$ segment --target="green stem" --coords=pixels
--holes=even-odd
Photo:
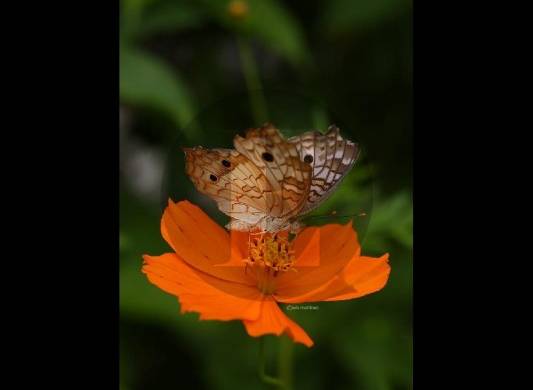
[[[286,389],[285,383],[280,380],[274,377],[270,376],[265,373],[265,363],[266,365],[265,356],[265,338],[266,337],[262,336],[259,341],[260,345],[259,346],[258,373],[261,380],[265,383],[275,386],[279,387],[281,389]]]
[[[327,129],[328,125],[328,117],[326,111],[320,106],[316,106],[312,111],[312,117],[313,127],[320,130],[324,131]]]
[[[278,366],[280,379],[285,385],[286,390],[292,390],[292,374],[293,352],[294,342],[287,337],[280,337],[279,353],[279,357]]]
[[[263,93],[261,81],[259,75],[258,68],[256,63],[249,43],[246,38],[239,37],[237,38],[239,49],[243,73],[250,98],[250,101],[254,119],[256,121],[256,125],[260,125],[268,120],[268,116],[265,99]]]

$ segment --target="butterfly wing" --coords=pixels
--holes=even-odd
[[[250,160],[265,176],[271,185],[273,201],[268,210],[269,216],[276,218],[287,219],[298,214],[306,202],[311,184],[311,166],[301,160],[296,145],[287,141],[272,124],[267,124],[260,128],[247,130],[245,138],[238,135],[234,138],[234,145],[237,151]]]
[[[301,209],[300,214],[306,213],[317,207],[332,194],[334,190],[353,166],[358,157],[360,150],[358,144],[342,138],[340,134],[340,130],[335,126],[329,126],[327,134],[322,134],[317,131],[310,131],[298,136],[289,138],[288,142],[294,144],[302,161],[307,162],[312,166],[312,176],[310,190],[305,204]]]
[[[246,157],[233,149],[205,149],[201,147],[194,148],[184,148],[186,156],[186,172],[198,191],[210,197],[216,201],[220,210],[229,216],[246,224],[255,225],[265,216],[274,203],[271,186],[265,175]]]

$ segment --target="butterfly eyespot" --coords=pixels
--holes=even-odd
[[[218,180],[217,176],[216,176],[212,174],[209,176],[209,177],[211,181],[216,182]]]
[[[271,162],[275,159],[274,158],[272,154],[268,152],[264,152],[262,155],[263,160],[268,161],[266,162]]]
[[[228,160],[222,160],[222,165],[228,168],[232,165],[231,164]]]
[[[313,161],[313,156],[311,155],[306,155],[304,158],[304,162],[308,163],[312,163]]]

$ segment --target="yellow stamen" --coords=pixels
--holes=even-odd
[[[257,277],[258,287],[264,294],[272,294],[275,289],[275,280],[280,271],[285,272],[292,270],[296,271],[292,267],[294,263],[294,252],[290,247],[288,239],[277,234],[269,235],[264,234],[257,238],[250,239],[249,256],[245,261],[252,269]]]

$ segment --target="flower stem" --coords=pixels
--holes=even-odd
[[[265,373],[265,363],[266,365],[265,356],[265,338],[264,336],[259,339],[259,356],[258,363],[259,361],[258,369],[258,373],[260,378],[263,382],[271,385],[276,386],[281,389],[287,389],[284,382],[277,378],[270,376]]]
[[[256,125],[260,125],[267,121],[268,115],[267,113],[266,102],[263,94],[261,82],[257,66],[248,40],[243,37],[237,37],[243,73],[250,98],[250,102],[253,115]]]
[[[292,390],[292,374],[293,352],[294,343],[287,337],[280,337],[279,356],[278,367],[280,379],[285,385],[286,390]]]

